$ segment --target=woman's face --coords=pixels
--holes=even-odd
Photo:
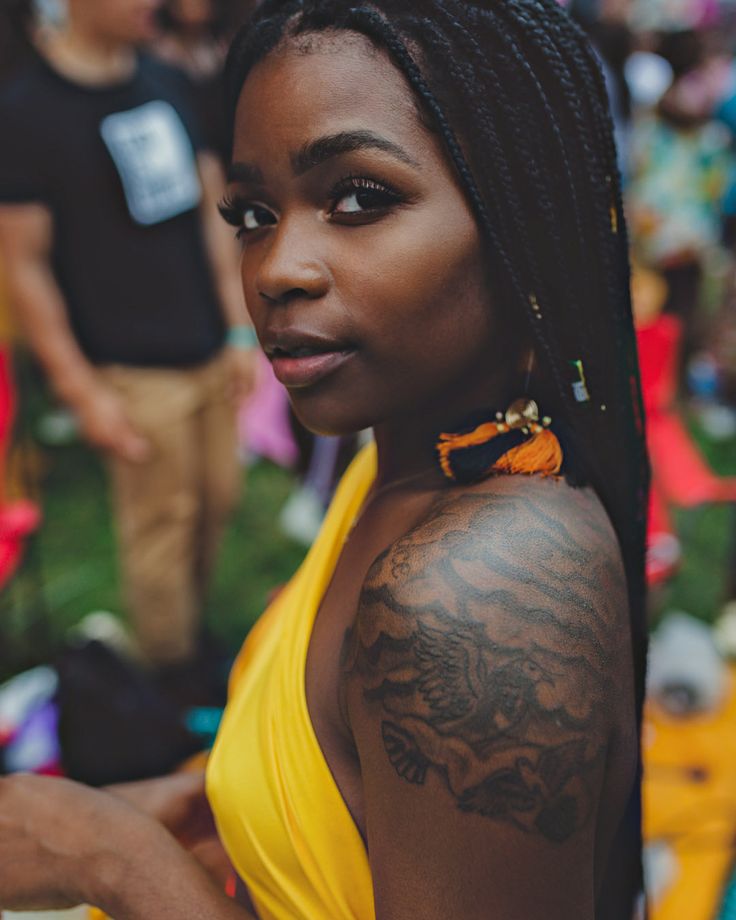
[[[243,243],[242,274],[247,304],[260,340],[278,378],[287,386],[296,413],[311,430],[337,434],[383,424],[412,424],[418,417],[458,419],[455,413],[491,403],[491,386],[501,358],[490,309],[477,225],[438,140],[420,121],[411,93],[398,70],[362,36],[344,32],[334,36],[309,36],[271,54],[250,72],[241,94],[237,112],[228,219],[239,227]]]

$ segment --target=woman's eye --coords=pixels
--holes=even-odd
[[[221,215],[227,223],[236,228],[236,237],[240,238],[249,233],[269,225],[276,224],[276,216],[266,207],[235,198],[225,197],[219,205],[219,210]]]
[[[274,215],[270,211],[263,207],[256,205],[244,207],[242,217],[242,231],[247,232],[255,230],[268,225],[274,224],[276,220]]]
[[[395,204],[400,200],[398,194],[386,186],[371,179],[357,178],[351,178],[332,193],[334,204],[330,213],[337,215],[356,215],[384,210]]]

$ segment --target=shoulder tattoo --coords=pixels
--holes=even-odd
[[[610,699],[617,692],[610,675],[611,636],[626,595],[617,553],[601,515],[569,526],[570,510],[559,516],[532,496],[466,496],[438,503],[430,518],[379,556],[366,581],[355,626],[346,637],[343,661],[345,685],[356,681],[365,704],[379,708],[381,743],[392,768],[407,783],[423,785],[431,772],[441,780],[461,810],[504,822],[561,843],[586,824],[593,812],[607,747]]]

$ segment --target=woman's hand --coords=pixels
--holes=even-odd
[[[141,822],[148,823],[141,815],[121,801],[103,793],[66,780],[19,774],[0,779],[0,908],[20,910],[68,908],[83,902],[95,903],[108,885],[113,885],[128,846],[136,848]]]

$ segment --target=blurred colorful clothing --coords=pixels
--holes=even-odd
[[[662,268],[700,262],[704,253],[719,243],[721,235],[722,202],[734,167],[729,132],[714,121],[688,129],[674,127],[659,117],[648,117],[636,122],[631,135],[631,177],[627,193],[627,212],[636,254],[646,264]]]

